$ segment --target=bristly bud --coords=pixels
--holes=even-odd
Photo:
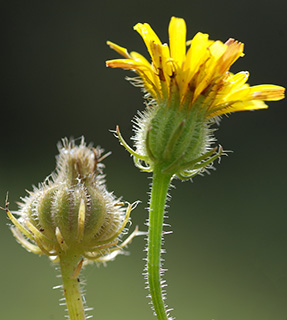
[[[171,176],[175,175],[182,180],[187,180],[202,172],[211,165],[213,161],[220,157],[223,153],[222,147],[211,148],[210,145],[214,140],[213,131],[210,127],[214,120],[206,120],[201,101],[195,104],[192,109],[187,108],[178,109],[178,101],[174,100],[168,105],[164,103],[155,105],[150,103],[149,108],[144,111],[140,116],[136,118],[136,124],[135,128],[136,134],[134,138],[135,142],[136,152],[129,147],[122,137],[118,127],[116,134],[124,147],[133,155],[136,166],[142,170],[148,172],[153,171],[156,166],[160,167],[163,173]]]
[[[211,121],[206,121],[205,114],[202,109],[202,103],[195,104],[192,109],[187,108],[178,109],[178,102],[176,99],[168,104],[163,103],[156,106],[151,105],[150,110],[146,110],[140,118],[137,118],[137,126],[135,140],[136,149],[141,154],[145,156],[147,162],[151,168],[158,166],[162,168],[162,172],[172,175],[176,175],[183,180],[188,179],[202,171],[223,153],[221,147],[218,153],[216,153],[217,148],[211,149],[209,144],[214,140],[210,126]]]
[[[20,217],[16,219],[9,210],[7,204],[6,209],[8,216],[14,225],[11,229],[15,237],[27,250],[35,253],[48,255],[55,261],[65,252],[73,253],[78,256],[82,256],[85,262],[93,261],[104,262],[113,259],[121,250],[136,234],[137,230],[133,233],[122,244],[117,245],[129,220],[129,216],[132,209],[130,204],[126,205],[106,190],[104,178],[102,171],[104,166],[101,162],[106,155],[102,156],[103,151],[100,147],[94,148],[86,145],[83,138],[79,146],[72,140],[63,139],[63,143],[59,145],[59,154],[55,172],[26,197],[20,205],[19,211],[14,213]]]

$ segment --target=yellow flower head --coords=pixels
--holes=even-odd
[[[191,41],[186,41],[186,25],[183,19],[172,17],[169,26],[169,46],[162,43],[148,23],[138,23],[134,28],[142,37],[146,45],[152,60],[151,64],[140,54],[136,52],[129,53],[126,49],[108,41],[109,46],[123,56],[125,59],[110,60],[106,62],[108,67],[128,69],[137,72],[143,82],[144,88],[158,103],[175,99],[179,100],[179,108],[186,104],[190,109],[200,96],[209,101],[206,110],[206,118],[209,118],[232,112],[268,108],[264,101],[273,100],[279,100],[284,98],[284,87],[272,85],[260,85],[250,87],[246,82],[249,76],[248,72],[230,73],[229,69],[234,62],[243,55],[243,44],[230,38],[227,42],[209,40],[209,34],[197,33]]]
[[[230,67],[239,57],[243,56],[243,44],[230,38],[226,43],[210,40],[207,34],[197,33],[191,41],[186,41],[186,25],[183,19],[172,17],[169,26],[169,46],[161,42],[149,24],[137,24],[134,28],[142,37],[146,45],[152,60],[151,65],[141,54],[134,52],[129,53],[126,49],[110,42],[107,44],[125,58],[105,62],[109,67],[129,69],[136,72],[140,76],[132,80],[135,85],[142,85],[149,101],[148,107],[136,120],[135,152],[127,145],[117,129],[117,134],[121,142],[134,157],[136,165],[141,169],[147,171],[154,171],[155,167],[160,167],[162,172],[184,179],[187,179],[204,170],[217,158],[222,154],[222,148],[211,148],[210,144],[214,141],[212,125],[215,117],[232,112],[268,108],[264,101],[283,99],[285,90],[282,86],[266,85],[249,86],[246,82],[249,76],[248,72],[240,72],[236,74],[229,72]]]

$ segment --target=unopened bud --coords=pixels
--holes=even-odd
[[[106,190],[104,178],[102,171],[103,167],[101,160],[106,156],[102,156],[103,151],[100,147],[94,148],[86,145],[83,139],[78,147],[74,141],[63,140],[59,147],[59,155],[57,159],[56,171],[28,196],[24,198],[19,210],[15,214],[20,216],[17,220],[7,208],[8,215],[14,225],[11,229],[18,241],[29,251],[39,254],[46,254],[54,258],[59,256],[64,252],[74,253],[82,256],[88,260],[105,261],[112,259],[116,254],[121,252],[122,247],[127,244],[136,233],[136,231],[124,242],[120,245],[117,244],[129,220],[129,216],[132,209],[130,204],[126,205]]]

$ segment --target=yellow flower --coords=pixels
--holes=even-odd
[[[134,138],[135,150],[128,146],[121,135],[117,126],[116,134],[121,143],[134,158],[135,165],[143,171],[153,172],[149,213],[146,277],[154,312],[158,319],[173,319],[170,315],[164,301],[162,273],[161,245],[163,233],[163,225],[168,188],[174,176],[182,180],[188,180],[210,168],[215,160],[219,158],[223,153],[222,147],[212,149],[211,145],[215,141],[213,125],[219,116],[232,112],[268,108],[264,101],[273,100],[279,100],[284,98],[284,87],[272,85],[261,85],[250,87],[246,82],[248,78],[248,72],[241,72],[234,74],[229,72],[230,67],[239,57],[243,56],[243,44],[230,38],[226,43],[210,40],[207,34],[197,33],[191,41],[186,42],[186,25],[183,19],[172,17],[169,26],[169,45],[162,43],[149,24],[137,24],[134,28],[142,37],[153,62],[148,62],[143,56],[136,52],[129,53],[126,49],[111,42],[107,42],[110,47],[122,55],[124,59],[106,61],[108,67],[128,69],[137,73],[138,77],[130,80],[137,86],[142,86],[148,99],[147,108],[136,117],[134,123]]]
[[[118,129],[116,133],[124,147],[134,156],[135,164],[144,171],[154,171],[159,167],[165,174],[175,175],[183,180],[188,179],[208,168],[214,160],[223,154],[222,148],[210,148],[214,139],[212,125],[218,116],[233,112],[268,108],[264,101],[283,99],[285,90],[282,86],[270,85],[249,86],[246,82],[249,76],[248,72],[240,72],[236,74],[229,72],[230,67],[239,57],[243,56],[243,44],[233,39],[223,42],[210,40],[207,34],[197,33],[191,41],[186,41],[186,26],[184,19],[172,17],[169,26],[169,46],[162,43],[148,23],[138,24],[133,28],[142,36],[153,62],[148,62],[143,56],[136,52],[129,53],[126,49],[111,42],[107,44],[125,58],[106,61],[108,67],[130,69],[140,76],[130,80],[137,86],[142,86],[148,99],[148,108],[136,118],[136,134],[134,138],[136,150],[131,149],[123,139]]]
[[[283,99],[285,90],[282,86],[268,85],[249,86],[246,82],[249,76],[249,72],[230,73],[229,68],[238,58],[243,56],[243,44],[233,39],[224,42],[209,40],[208,34],[197,33],[191,41],[186,42],[186,25],[183,19],[172,17],[169,26],[169,46],[162,43],[148,23],[138,24],[133,28],[142,36],[152,60],[151,64],[140,54],[136,52],[129,53],[126,49],[108,41],[108,45],[126,59],[111,60],[106,62],[108,67],[128,69],[137,72],[146,92],[158,103],[167,102],[177,99],[179,108],[187,107],[191,108],[200,97],[205,111],[206,119],[232,112],[268,108],[264,101]]]

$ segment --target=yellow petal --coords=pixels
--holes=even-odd
[[[232,106],[233,110],[233,111],[230,112],[241,111],[253,110],[262,109],[267,109],[268,107],[269,106],[265,104],[264,101],[260,100],[255,101],[255,100],[252,101],[240,102],[236,103]]]
[[[213,59],[219,59],[224,53],[227,50],[228,46],[220,41],[216,41],[212,43],[209,48],[211,55]]]
[[[135,60],[136,61],[140,62],[144,65],[145,65],[149,68],[151,69],[151,66],[147,59],[142,55],[136,52],[131,52],[130,54],[131,58]]]
[[[205,34],[198,32],[190,42],[190,47],[186,55],[186,61],[185,61],[183,70],[185,70],[189,69],[191,74],[193,75],[197,70],[200,64],[205,60],[206,60],[208,51],[207,50],[209,41],[208,38],[208,34]]]
[[[161,44],[161,41],[160,40],[149,24],[145,23],[144,24],[138,23],[138,24],[134,26],[134,30],[135,30],[140,34],[143,39],[151,57],[154,62],[154,60],[155,58],[151,49],[151,43],[160,44]]]
[[[167,45],[163,45],[159,44],[151,43],[151,50],[153,54],[154,58],[153,64],[154,74],[154,82],[156,85],[158,89],[158,91],[161,97],[163,97],[163,95],[168,95],[169,89],[170,78],[172,74],[172,66],[170,62],[170,60],[169,49]]]
[[[227,48],[227,45],[224,44],[220,41],[214,41],[208,48],[208,54],[209,54],[207,58],[200,67],[199,72],[197,76],[196,83],[196,87],[194,97],[195,100],[210,84],[213,81],[218,77],[223,76],[217,72],[220,57],[223,55]]]
[[[186,49],[186,25],[184,20],[180,18],[172,17],[169,26],[169,38],[170,50],[171,58],[176,62],[179,67],[180,69],[185,59]]]
[[[245,71],[246,72],[240,72],[234,75],[235,74],[228,73],[228,76],[224,82],[224,85],[220,91],[219,89],[219,95],[218,99],[222,99],[224,101],[230,101],[229,96],[240,89],[250,87],[246,84],[245,84],[248,79],[249,75],[249,73]]]
[[[109,47],[117,52],[121,55],[128,59],[130,58],[130,56],[126,48],[120,46],[110,41],[107,41],[107,45],[109,45]]]
[[[248,87],[246,86],[243,88],[234,92],[228,96],[228,100],[232,100],[236,101],[237,100],[241,101],[250,100],[254,100],[275,101],[280,100],[284,98],[284,94],[285,88],[281,87],[282,86],[270,85],[256,85],[258,86]]]
[[[269,107],[262,101],[260,100],[257,101],[253,100],[254,101],[235,102],[230,104],[228,103],[216,106],[212,109],[208,115],[208,118],[212,118],[218,116],[234,112],[242,111],[246,111],[251,110],[249,111],[260,109],[265,109]]]
[[[140,71],[147,70],[147,66],[140,62],[141,61],[136,61],[132,59],[116,59],[114,60],[110,60],[106,61],[106,65],[107,67],[118,68],[128,69],[136,71]]]
[[[168,79],[172,76],[172,67],[170,55],[170,51],[168,46],[167,44],[163,44],[161,47],[162,53],[162,63],[164,72]]]
[[[249,77],[249,72],[245,71],[241,71],[236,74],[231,74],[230,72],[230,76],[228,80],[233,86],[234,87],[240,87],[245,84]]]
[[[281,87],[282,86],[270,85],[258,85],[250,88],[251,90],[251,94],[253,99],[257,100],[272,101],[277,101],[283,99],[284,97],[285,88]]]
[[[183,66],[183,77],[185,77],[185,83],[182,91],[185,96],[187,89],[188,91],[188,86],[190,82],[198,71],[200,66],[204,64],[210,55],[208,48],[209,44],[208,35],[198,32],[190,42],[190,47],[186,55],[186,59]],[[200,76],[203,77],[203,75]]]
[[[228,46],[227,47],[225,51],[220,58],[218,62],[218,72],[222,74],[229,70],[230,66],[240,57],[243,56],[243,51],[244,45],[241,43],[232,39],[230,39],[224,44]]]

